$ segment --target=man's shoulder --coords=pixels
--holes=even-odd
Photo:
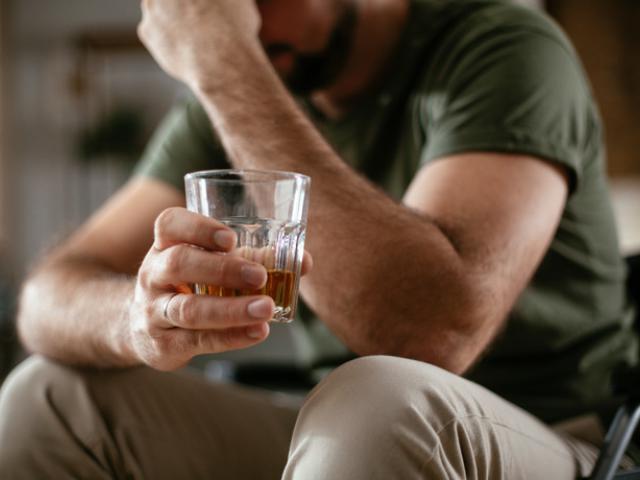
[[[520,34],[542,35],[566,45],[570,45],[569,41],[555,21],[542,10],[524,6],[509,0],[412,0],[416,22],[422,25],[424,29],[432,29],[436,23],[442,27],[440,38],[444,38],[456,32],[454,39],[461,43],[477,41],[478,37],[492,33],[516,32]]]
[[[418,91],[441,91],[457,84],[477,84],[477,80],[487,77],[481,74],[499,65],[502,75],[511,72],[517,79],[522,77],[522,66],[541,69],[552,80],[568,71],[572,80],[583,76],[583,71],[577,54],[570,41],[557,23],[543,11],[502,0],[460,0],[456,1],[426,0],[414,0],[415,17],[411,33],[414,39],[422,37],[426,40],[421,54],[414,59],[420,64],[417,86]]]

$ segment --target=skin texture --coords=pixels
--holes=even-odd
[[[143,2],[140,37],[164,71],[187,84],[202,102],[235,168],[294,170],[313,177],[307,247],[315,259],[314,269],[302,282],[302,296],[329,328],[357,354],[390,354],[427,361],[459,374],[468,369],[492,340],[547,249],[557,227],[567,196],[567,174],[559,167],[533,157],[474,152],[442,158],[419,171],[401,203],[392,200],[344,164],[297,107],[282,81],[294,69],[295,53],[322,52],[346,2],[359,13],[352,50],[340,78],[312,95],[317,106],[334,118],[349,109],[353,101],[373,88],[406,19],[406,0],[238,0],[147,0]],[[166,371],[180,367],[196,354],[248,347],[266,338],[271,305],[269,298],[210,299],[175,292],[178,285],[200,280],[232,286],[256,286],[267,277],[259,266],[252,285],[244,274],[251,263],[222,255],[233,241],[215,236],[226,228],[183,210],[183,196],[171,187],[149,179],[137,179],[128,184],[84,226],[40,264],[25,286],[18,325],[25,343],[31,349],[66,362],[102,366],[146,364]],[[271,60],[264,50],[272,43],[290,45],[291,53]]]

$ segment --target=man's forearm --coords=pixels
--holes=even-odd
[[[417,357],[424,351],[430,361],[438,362],[438,345],[443,347],[442,356],[450,355],[449,344],[443,341],[443,330],[456,330],[456,318],[466,317],[456,311],[467,312],[469,303],[475,301],[463,280],[466,275],[461,260],[449,239],[434,223],[392,200],[343,163],[300,110],[269,66],[266,59],[249,51],[238,55],[237,70],[246,69],[243,80],[222,83],[219,76],[213,89],[203,80],[194,89],[207,110],[234,166],[244,168],[294,170],[313,177],[309,226],[308,247],[316,260],[315,269],[302,287],[305,298],[326,323],[357,353],[391,353]],[[429,294],[416,298],[418,289]]]
[[[134,282],[131,277],[111,272],[103,266],[79,259],[65,259],[46,264],[26,282],[20,300],[18,327],[21,338],[27,349],[68,364],[102,367],[117,367],[130,366],[137,363],[129,350],[126,335],[127,308],[133,295]]]

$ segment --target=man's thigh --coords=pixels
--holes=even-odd
[[[519,408],[478,385],[426,363],[391,357],[366,357],[348,363],[337,369],[310,394],[300,413],[293,436],[289,459],[284,478],[306,480],[330,478],[375,479],[401,478],[405,480],[442,479],[569,480],[588,472],[597,454],[597,448],[572,437],[556,432]]]
[[[0,478],[154,478],[278,479],[283,469],[297,410],[292,404],[286,405],[276,397],[225,385],[213,384],[197,376],[181,373],[162,373],[145,368],[103,371],[77,369],[61,366],[38,357],[32,357],[11,374],[0,395]]]

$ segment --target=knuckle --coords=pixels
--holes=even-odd
[[[149,266],[144,262],[139,270],[138,275],[138,282],[143,289],[149,289],[152,284],[152,275]]]
[[[153,338],[153,346],[156,353],[158,355],[161,357],[165,357],[169,355],[174,353],[175,347],[175,341],[170,333],[166,333]]]
[[[169,208],[162,211],[156,218],[154,226],[156,233],[161,233],[165,230],[167,225],[171,223],[173,215],[173,208]]]
[[[213,244],[213,240],[215,232],[215,228],[213,226],[206,217],[202,216],[201,218],[197,218],[194,222],[193,227],[193,231],[196,238],[200,239],[201,242],[205,244]]]
[[[197,351],[207,351],[209,348],[208,336],[206,332],[199,331],[195,332],[192,338],[192,343],[193,341],[192,347]]]
[[[148,333],[150,331],[150,327],[149,320],[153,318],[155,314],[155,309],[152,304],[153,303],[147,302],[143,304],[142,309],[143,316],[146,320],[145,325],[145,329]]]
[[[193,327],[196,322],[196,309],[195,296],[183,296],[178,303],[175,322],[183,326],[188,327]]]
[[[223,282],[227,282],[235,277],[235,273],[238,268],[238,264],[239,262],[237,258],[230,256],[217,256],[218,260],[215,264],[215,273],[219,281]]]
[[[167,252],[164,263],[164,269],[166,274],[170,276],[174,276],[179,274],[185,261],[186,253],[184,246],[174,246]]]
[[[154,225],[154,233],[156,240],[162,241],[175,219],[177,212],[178,208],[174,207],[166,209],[159,214],[156,218]]]
[[[152,346],[152,352],[151,359],[153,362],[152,366],[156,369],[161,370],[163,369],[163,366],[167,361],[170,356],[168,350],[167,345],[167,341],[163,339],[154,339]]]
[[[223,350],[227,350],[233,348],[237,342],[236,341],[237,337],[233,329],[226,329],[221,331],[218,338],[219,343]]]
[[[208,266],[208,271],[211,276],[211,283],[223,285],[222,281],[223,277],[223,273],[225,268],[224,265],[225,259],[217,255],[212,255],[212,262]]]
[[[225,324],[229,324],[238,319],[238,313],[239,309],[237,307],[237,302],[229,301],[222,303],[219,308],[218,316]]]

